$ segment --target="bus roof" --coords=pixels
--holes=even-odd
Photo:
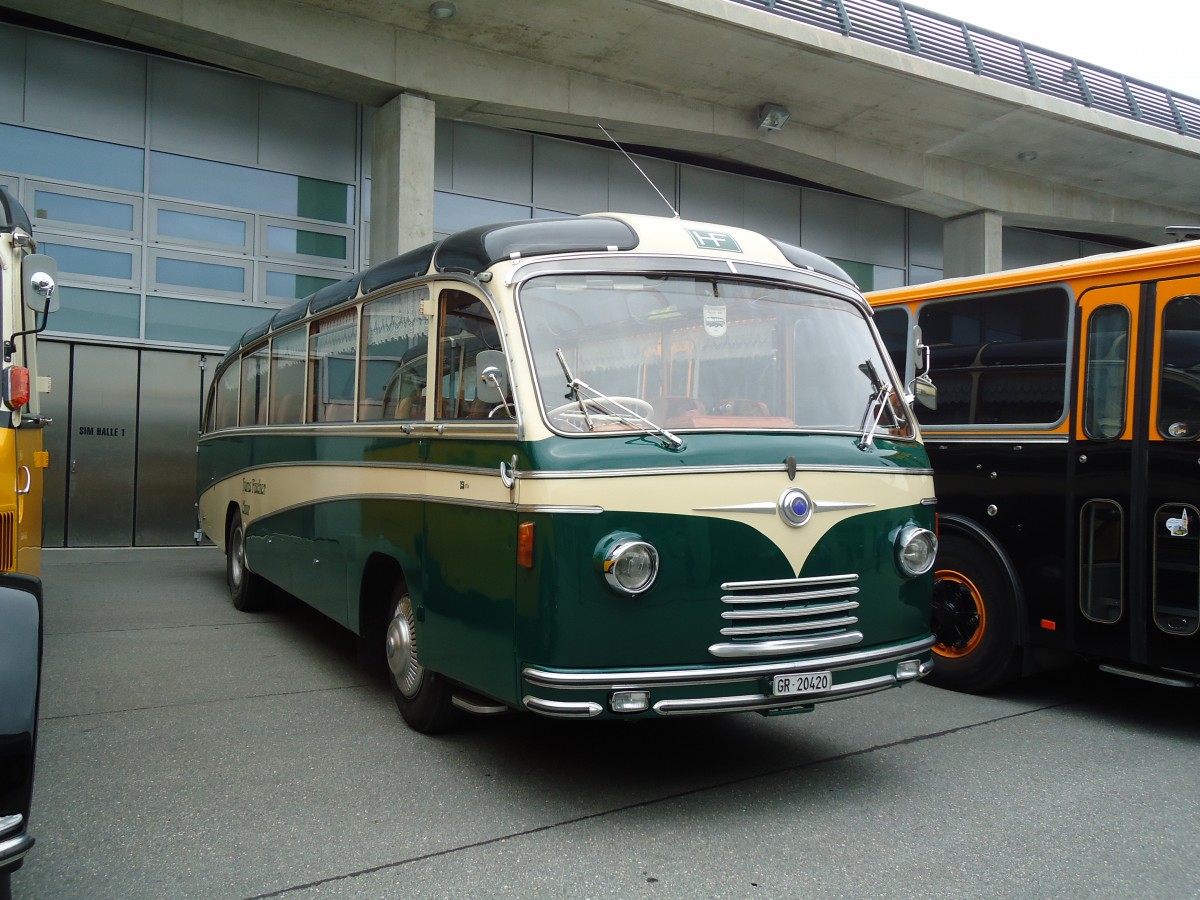
[[[247,330],[228,355],[259,340],[268,333],[386,286],[438,273],[460,273],[475,276],[501,261],[566,253],[629,252],[640,248],[647,252],[686,255],[729,253],[730,257],[791,266],[854,286],[853,280],[836,263],[809,251],[744,229],[652,216],[607,213],[503,222],[464,230],[380,263],[346,279],[324,287]]]
[[[868,301],[875,305],[921,300],[1039,284],[1102,276],[1114,272],[1134,272],[1200,260],[1200,241],[1185,241],[1166,245],[1094,255],[1065,261],[942,280],[904,287],[876,291],[866,294]]]
[[[10,232],[15,228],[20,228],[28,234],[32,233],[31,223],[25,210],[17,200],[4,188],[0,186],[0,231]]]

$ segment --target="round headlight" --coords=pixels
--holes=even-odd
[[[649,588],[657,575],[659,564],[658,553],[651,544],[641,541],[624,541],[614,544],[605,554],[602,565],[603,574],[608,584],[620,592],[635,595],[643,592]]]
[[[905,576],[915,577],[926,573],[933,567],[937,549],[937,539],[933,532],[910,524],[901,529],[896,540],[896,558],[898,567]]]

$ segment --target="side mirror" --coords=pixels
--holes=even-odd
[[[928,374],[931,363],[931,352],[929,346],[923,343],[920,326],[914,325],[912,329],[912,356],[915,376],[910,389],[910,394],[917,403],[928,409],[937,410],[937,389]]]
[[[42,254],[33,254],[24,258],[22,268],[25,277],[23,287],[23,297],[26,307],[38,313],[47,314],[59,310],[59,300],[56,292],[57,264],[52,257]]]
[[[937,388],[927,374],[922,373],[913,381],[913,394],[917,403],[930,410],[937,410]]]
[[[476,389],[476,397],[486,403],[497,404],[504,403],[509,392],[509,379],[506,360],[503,352],[496,350],[483,350],[478,353],[475,361],[476,369],[479,373],[479,383]]]

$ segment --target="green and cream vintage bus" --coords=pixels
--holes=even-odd
[[[444,730],[462,710],[486,715],[518,709],[561,718],[647,718],[753,710],[763,713],[808,711],[817,703],[875,692],[918,679],[931,669],[929,609],[935,548],[932,472],[902,388],[872,324],[870,309],[845,273],[826,259],[748,231],[656,217],[607,214],[498,224],[461,232],[326,287],[247,332],[217,368],[199,446],[200,529],[226,551],[228,583],[237,609],[252,610],[281,588],[358,634],[365,657],[387,664],[400,713],[419,732]]]

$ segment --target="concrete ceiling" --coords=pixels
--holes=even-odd
[[[1006,224],[1108,234],[1161,244],[1164,225],[1200,223],[1200,141],[861,42],[724,0],[455,0],[456,15],[440,20],[429,15],[429,0],[0,0],[0,4],[162,50],[374,106],[408,90],[436,100],[439,115],[486,124],[596,139],[601,121],[623,142],[707,156],[778,172],[945,217],[986,210],[1002,213]],[[777,134],[759,130],[753,113],[767,100],[789,108],[792,121]]]

